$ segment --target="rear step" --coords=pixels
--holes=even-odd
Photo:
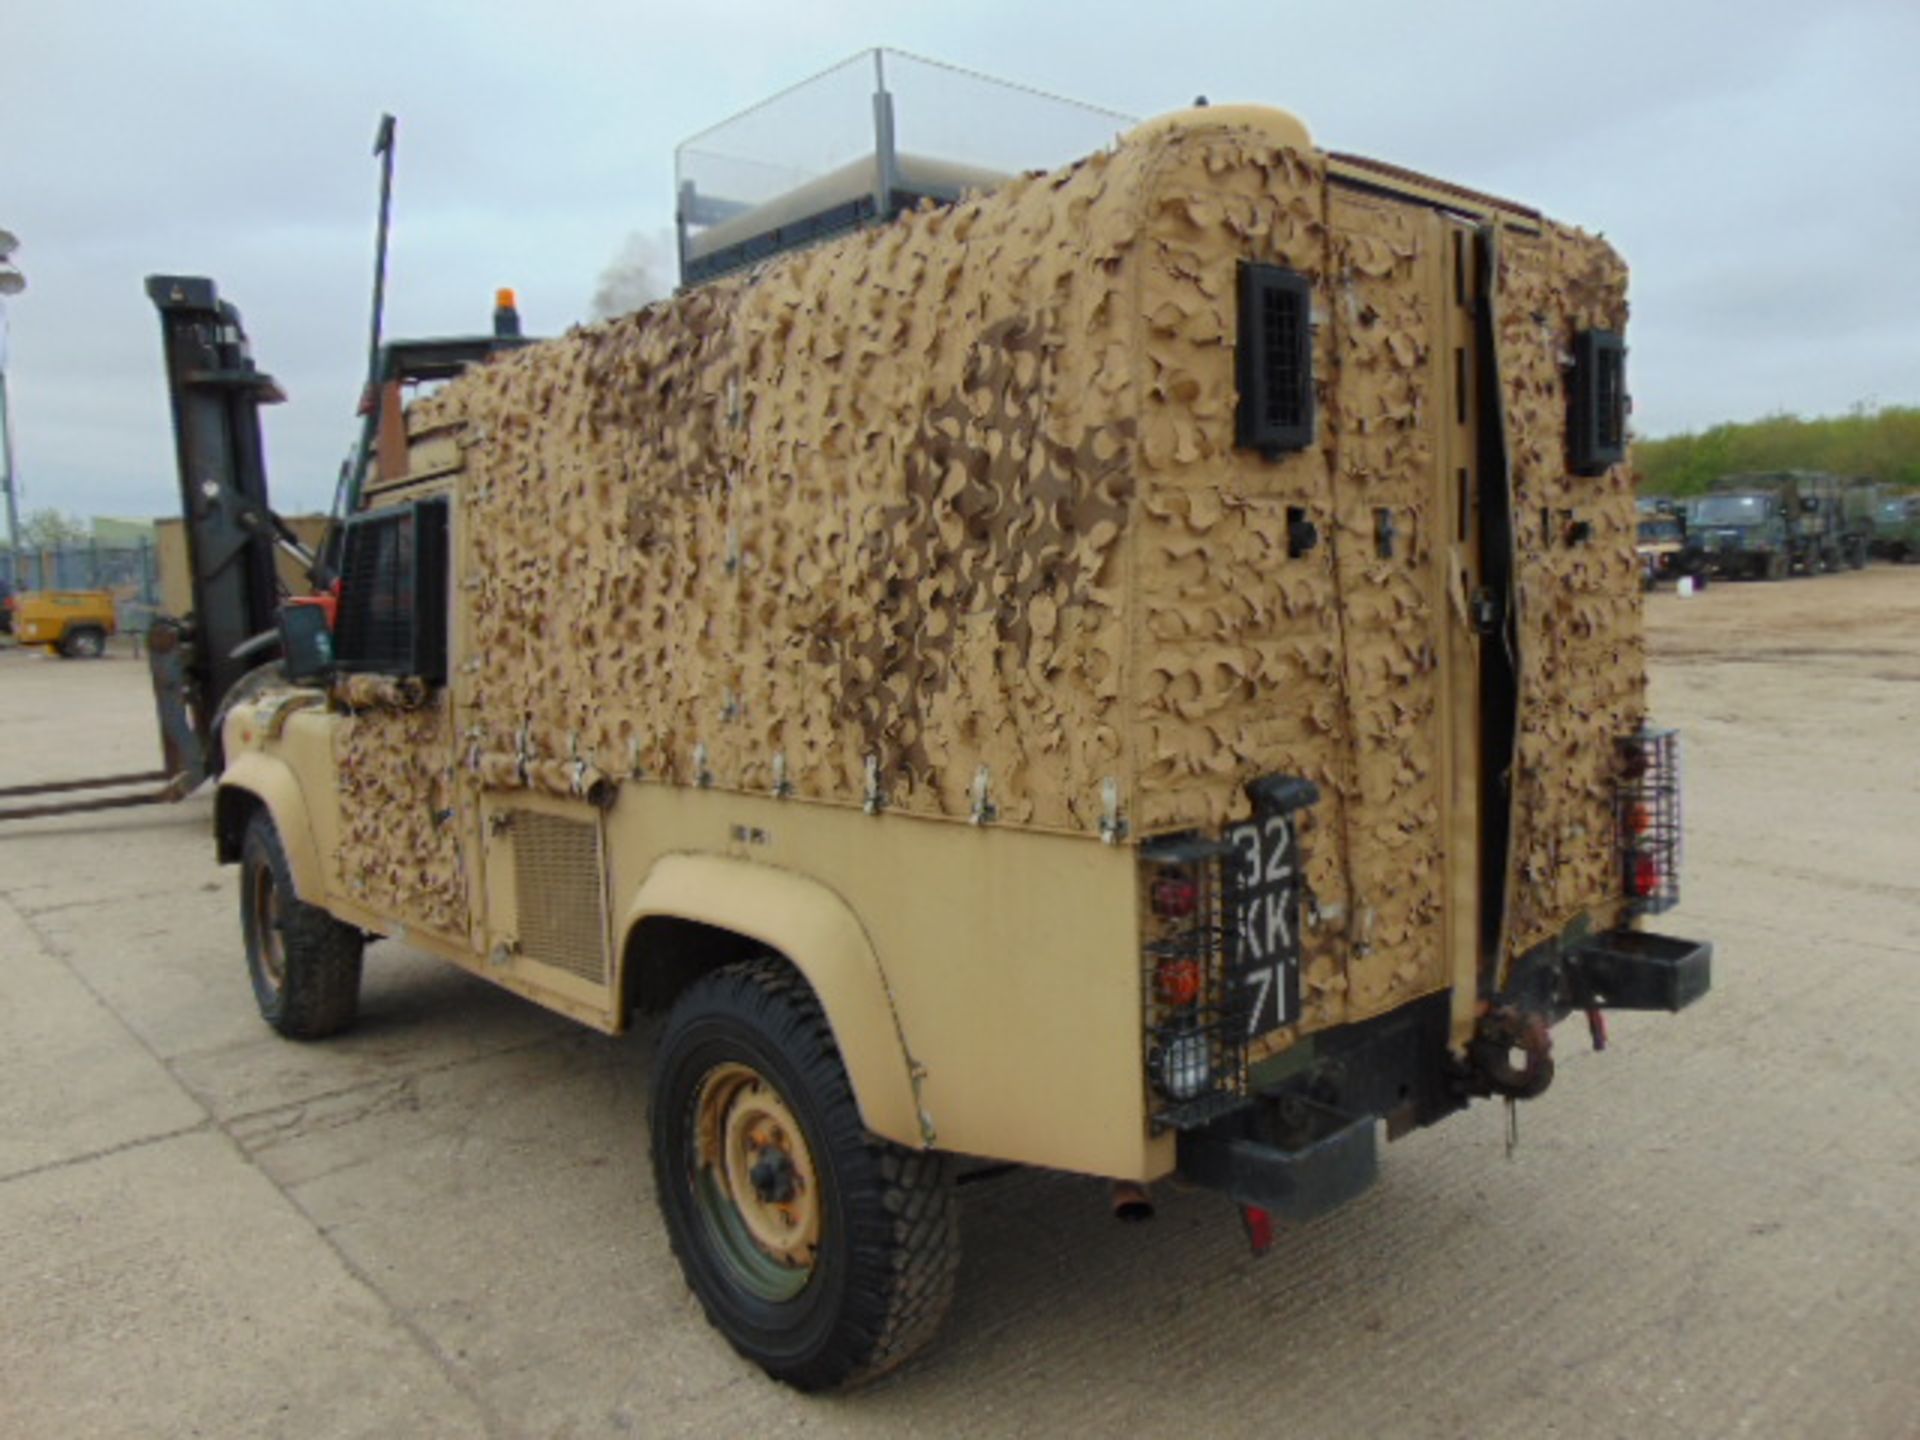
[[[1712,944],[1629,930],[1614,930],[1600,934],[1568,950],[1563,962],[1566,980],[1575,1008],[1677,1012],[1707,993],[1711,984]]]
[[[1247,1136],[1232,1118],[1203,1129],[1181,1133],[1178,1138],[1178,1171],[1183,1180],[1223,1193],[1243,1206],[1266,1211],[1274,1218],[1294,1222],[1308,1221],[1332,1210],[1367,1190],[1377,1178],[1376,1115],[1358,1116],[1304,1099],[1298,1103],[1311,1119],[1305,1142],[1290,1148]]]

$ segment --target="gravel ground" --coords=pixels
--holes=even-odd
[[[1656,714],[1683,727],[1688,768],[1687,902],[1662,928],[1716,941],[1716,990],[1683,1017],[1619,1016],[1605,1055],[1563,1028],[1556,1086],[1520,1112],[1521,1147],[1505,1158],[1501,1109],[1487,1104],[1389,1148],[1374,1191],[1250,1260],[1230,1206],[1205,1194],[1168,1191],[1151,1226],[1116,1226],[1095,1183],[1034,1172],[968,1188],[960,1295],[941,1342],[914,1366],[851,1398],[803,1399],[752,1372],[705,1326],[672,1265],[645,1171],[642,1114],[653,1031],[602,1039],[391,943],[371,952],[361,1026],[324,1046],[279,1042],[256,1019],[240,956],[233,874],[213,865],[205,796],[171,807],[19,825],[0,833],[0,1436],[284,1436],[1195,1433],[1309,1436],[1913,1436],[1920,1420],[1920,570],[1878,567],[1864,573],[1650,599]],[[127,656],[76,664],[0,649],[0,785],[155,765],[144,665]]]

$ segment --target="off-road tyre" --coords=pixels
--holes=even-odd
[[[655,1058],[650,1101],[651,1150],[658,1201],[677,1260],[708,1319],[740,1353],[776,1379],[807,1392],[843,1388],[865,1382],[905,1361],[933,1337],[950,1305],[959,1256],[957,1210],[946,1157],[882,1141],[864,1129],[840,1055],[822,1009],[804,979],[782,960],[768,956],[727,966],[694,981],[672,1009]],[[730,1254],[748,1225],[700,1156],[704,1106],[716,1075],[756,1073],[798,1122],[815,1186],[819,1234],[809,1267],[795,1266],[780,1274],[805,1276],[789,1299],[758,1293],[745,1265]]]
[[[59,652],[63,657],[73,659],[90,659],[99,658],[104,654],[107,636],[104,630],[96,626],[75,626],[63,635],[59,644]]]
[[[274,1030],[289,1038],[307,1040],[326,1038],[350,1026],[356,1015],[362,972],[364,937],[359,930],[298,899],[281,839],[269,813],[263,807],[251,817],[243,841],[241,861],[241,919],[249,973],[260,1014]]]

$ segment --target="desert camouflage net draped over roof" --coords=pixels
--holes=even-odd
[[[573,775],[711,785],[859,804],[869,791],[868,757],[892,809],[964,818],[984,785],[1001,822],[1092,832],[1111,780],[1136,834],[1244,814],[1244,779],[1280,770],[1316,778],[1327,797],[1318,819],[1340,833],[1352,797],[1372,793],[1368,824],[1396,833],[1391,933],[1411,936],[1438,903],[1435,763],[1399,719],[1431,713],[1433,596],[1365,563],[1368,485],[1408,505],[1421,557],[1435,532],[1413,478],[1428,464],[1434,336],[1413,276],[1428,242],[1387,216],[1332,224],[1325,157],[1227,122],[1154,129],[1073,167],[851,237],[493,362],[412,407],[416,443],[457,436],[466,458],[459,531],[469,612],[467,765],[491,781],[565,785]],[[1520,517],[1571,485],[1605,490],[1593,547],[1519,568],[1526,638],[1519,855],[1547,864],[1571,828],[1603,824],[1598,764],[1554,771],[1568,737],[1637,719],[1641,673],[1634,589],[1615,590],[1608,566],[1631,562],[1633,506],[1623,470],[1595,483],[1564,479],[1563,324],[1622,315],[1624,271],[1603,243],[1553,227],[1507,253],[1501,344]],[[1244,258],[1284,264],[1315,277],[1316,326],[1316,366],[1325,421],[1316,447],[1276,464],[1233,449],[1235,265]],[[1314,564],[1285,564],[1287,507],[1306,506],[1328,537]],[[1316,894],[1343,894],[1339,845],[1314,855]]]
[[[871,755],[891,808],[966,816],[981,766],[1002,821],[1081,830],[1098,823],[1103,779],[1125,780],[1126,530],[1135,487],[1132,325],[1138,198],[1153,151],[1124,151],[797,256],[492,364],[413,408],[412,432],[466,426],[464,541],[479,755],[586,762],[605,774],[770,791],[780,762],[796,796],[861,802]]]

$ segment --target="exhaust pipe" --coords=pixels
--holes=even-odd
[[[1110,1201],[1113,1218],[1125,1223],[1140,1223],[1152,1219],[1155,1213],[1154,1204],[1147,1188],[1140,1183],[1126,1180],[1116,1180],[1111,1183]]]

